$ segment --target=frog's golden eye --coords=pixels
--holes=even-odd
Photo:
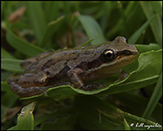
[[[116,57],[116,52],[115,52],[111,49],[106,49],[105,51],[104,49],[103,55],[105,59],[105,60],[110,61],[115,59]]]

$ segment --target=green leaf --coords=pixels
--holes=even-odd
[[[152,16],[151,17],[148,21],[143,24],[132,36],[128,39],[129,43],[130,43],[134,44],[138,38],[139,38],[141,34],[146,28],[155,17],[158,13],[160,13],[161,10],[160,10]]]
[[[4,118],[6,113],[7,113],[5,107],[6,106],[1,105],[1,119],[3,119]]]
[[[11,59],[1,59],[1,69],[2,69],[15,72],[23,72],[24,71],[20,66],[20,62],[23,60]]]
[[[87,41],[81,45],[79,46],[82,47],[88,44],[94,40],[95,39],[91,39]]]
[[[21,112],[18,116],[17,125],[17,130],[33,130],[34,126],[34,118],[33,113],[36,103],[37,102],[34,102],[22,108]]]
[[[1,92],[5,92],[4,93],[1,97],[1,104],[2,104],[9,108],[13,106],[19,97],[18,95],[17,95],[10,89],[8,84],[6,83],[8,82],[2,82],[1,80]]]
[[[125,129],[124,124],[124,119],[126,120],[132,130],[139,129],[143,130],[142,129],[146,130],[149,127],[142,126],[144,127],[137,127],[136,125],[139,123],[144,123],[144,125],[149,125],[155,126],[150,129],[161,129],[161,125],[158,126],[160,127],[155,127],[156,123],[153,122],[142,118],[123,111],[108,103],[100,99],[93,96],[89,96],[81,95],[82,96],[78,96],[75,98],[74,109],[77,113],[78,112],[79,117],[78,118],[79,124],[83,129],[88,130],[123,130]]]
[[[7,58],[14,59],[14,57],[5,50],[2,48],[1,49],[1,58]]]
[[[9,130],[13,130],[11,131],[16,130],[17,130],[16,127],[17,126],[14,126],[8,129]]]
[[[130,127],[127,122],[125,118],[124,121],[125,130],[130,130]]]
[[[98,24],[92,17],[85,15],[76,15],[76,16],[80,21],[84,28],[90,40],[91,39],[95,39],[91,42],[93,44],[91,45],[99,44],[105,42],[105,40],[101,29]]]
[[[57,19],[59,15],[59,6],[60,2],[58,1],[44,1],[45,9],[45,11],[46,15],[45,15],[48,22],[49,22],[53,21]]]
[[[129,112],[138,116],[142,116],[146,108],[149,101],[149,99],[143,96],[141,96],[135,93],[136,92],[138,91],[131,91],[133,92],[129,91],[131,92],[123,92],[116,94],[111,95],[111,97],[107,97],[105,100],[109,103],[114,103],[112,104],[116,103],[117,107],[118,107],[122,110],[124,111]],[[160,123],[162,123],[162,104],[156,102],[157,106],[156,104],[155,108],[152,113],[149,119],[150,120]],[[149,87],[148,85],[147,87]]]
[[[161,47],[162,45],[162,16],[161,16],[162,6],[162,2],[160,1],[140,1],[141,6],[148,20],[149,19],[150,19],[155,12],[157,12],[159,11],[157,10],[161,10],[159,13],[160,13],[160,15],[158,15],[158,13],[156,13],[157,15],[155,16],[155,20],[154,20],[150,22],[150,26],[157,42]]]
[[[68,117],[62,117],[64,118],[60,117],[62,118],[57,118],[56,121],[52,122],[44,122],[41,127],[41,130],[62,130],[60,129],[65,130],[76,130],[77,124],[76,126],[76,122],[77,120],[75,116],[74,118],[74,113],[75,114],[73,110],[73,112],[71,111],[72,112],[66,115],[67,114],[63,113],[62,116],[64,115]],[[57,116],[56,114],[55,118]],[[73,114],[73,115],[69,115],[72,114]]]
[[[47,98],[48,97],[52,98],[53,99],[62,99],[74,96],[78,94],[79,93],[74,90],[79,90],[79,92],[82,90],[76,89],[75,89],[69,85],[65,85],[63,86],[59,86],[51,88],[47,90]],[[46,96],[43,95],[43,94],[41,95],[36,95],[34,96],[21,98],[22,100],[27,99],[36,98],[40,96],[41,97],[45,97],[46,97]]]
[[[139,52],[140,55],[141,53],[153,50],[157,51],[157,50],[161,49],[159,45],[158,44],[154,44],[150,43],[152,44],[146,45],[135,44],[135,45],[137,48]]]
[[[50,114],[44,114],[43,116],[39,116],[35,118],[34,126],[35,125],[36,126],[49,119],[53,117],[56,117],[64,114],[65,115],[72,113],[73,113],[72,109],[71,109],[67,108],[69,109],[59,110],[55,109],[55,111],[54,111]]]
[[[8,28],[7,31],[7,39],[10,45],[22,53],[28,56],[32,56],[31,57],[43,52],[44,50],[41,48],[31,44],[23,40],[17,36]]]
[[[47,27],[46,31],[41,42],[41,46],[43,46],[47,44],[47,42],[51,42],[49,41],[51,40],[54,33],[54,32],[58,31],[58,27],[60,27],[60,25],[63,25],[63,22],[62,22],[64,18],[64,16],[63,16],[61,17],[60,17],[56,20],[49,23]]]
[[[158,102],[162,95],[162,73],[161,73],[158,81],[154,91],[151,97],[147,107],[143,115],[144,118],[148,119],[152,113],[156,106]]]
[[[45,14],[42,7],[42,1],[38,1],[32,2],[33,1],[30,1],[26,2],[28,17],[29,15],[29,19],[34,30],[35,36],[37,40],[38,45],[42,44],[41,43],[42,38],[43,38],[46,27],[47,22],[45,18]]]

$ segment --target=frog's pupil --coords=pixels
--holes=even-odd
[[[112,56],[112,53],[107,53],[107,56],[110,57]]]

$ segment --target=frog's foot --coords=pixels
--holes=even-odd
[[[87,91],[95,90],[96,89],[103,88],[104,86],[104,84],[100,83],[94,83],[80,87],[80,89]]]
[[[128,76],[128,73],[127,73],[122,70],[118,75],[118,79],[113,83],[116,83],[124,79]]]
[[[47,96],[46,91],[48,88],[51,88],[49,87],[34,87],[22,88],[22,87],[18,85],[10,79],[7,80],[7,81],[10,86],[10,88],[11,88],[13,92],[22,97],[28,97],[41,94],[43,93],[46,97]]]
[[[37,89],[43,93],[45,97],[46,96],[47,96],[46,90],[45,92],[41,87],[35,87]],[[34,87],[33,87],[33,88],[34,88]]]

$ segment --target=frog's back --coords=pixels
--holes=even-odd
[[[59,50],[51,53],[47,56],[33,63],[27,68],[26,72],[33,72],[38,71],[49,72],[53,72],[53,76],[54,75],[64,70],[64,72],[66,72],[72,68],[79,66],[84,66],[84,68],[89,68],[85,66],[87,66],[89,62],[93,61],[93,60],[98,58],[100,54],[98,49],[90,47],[91,48],[88,47],[84,48],[77,48],[73,49]]]

